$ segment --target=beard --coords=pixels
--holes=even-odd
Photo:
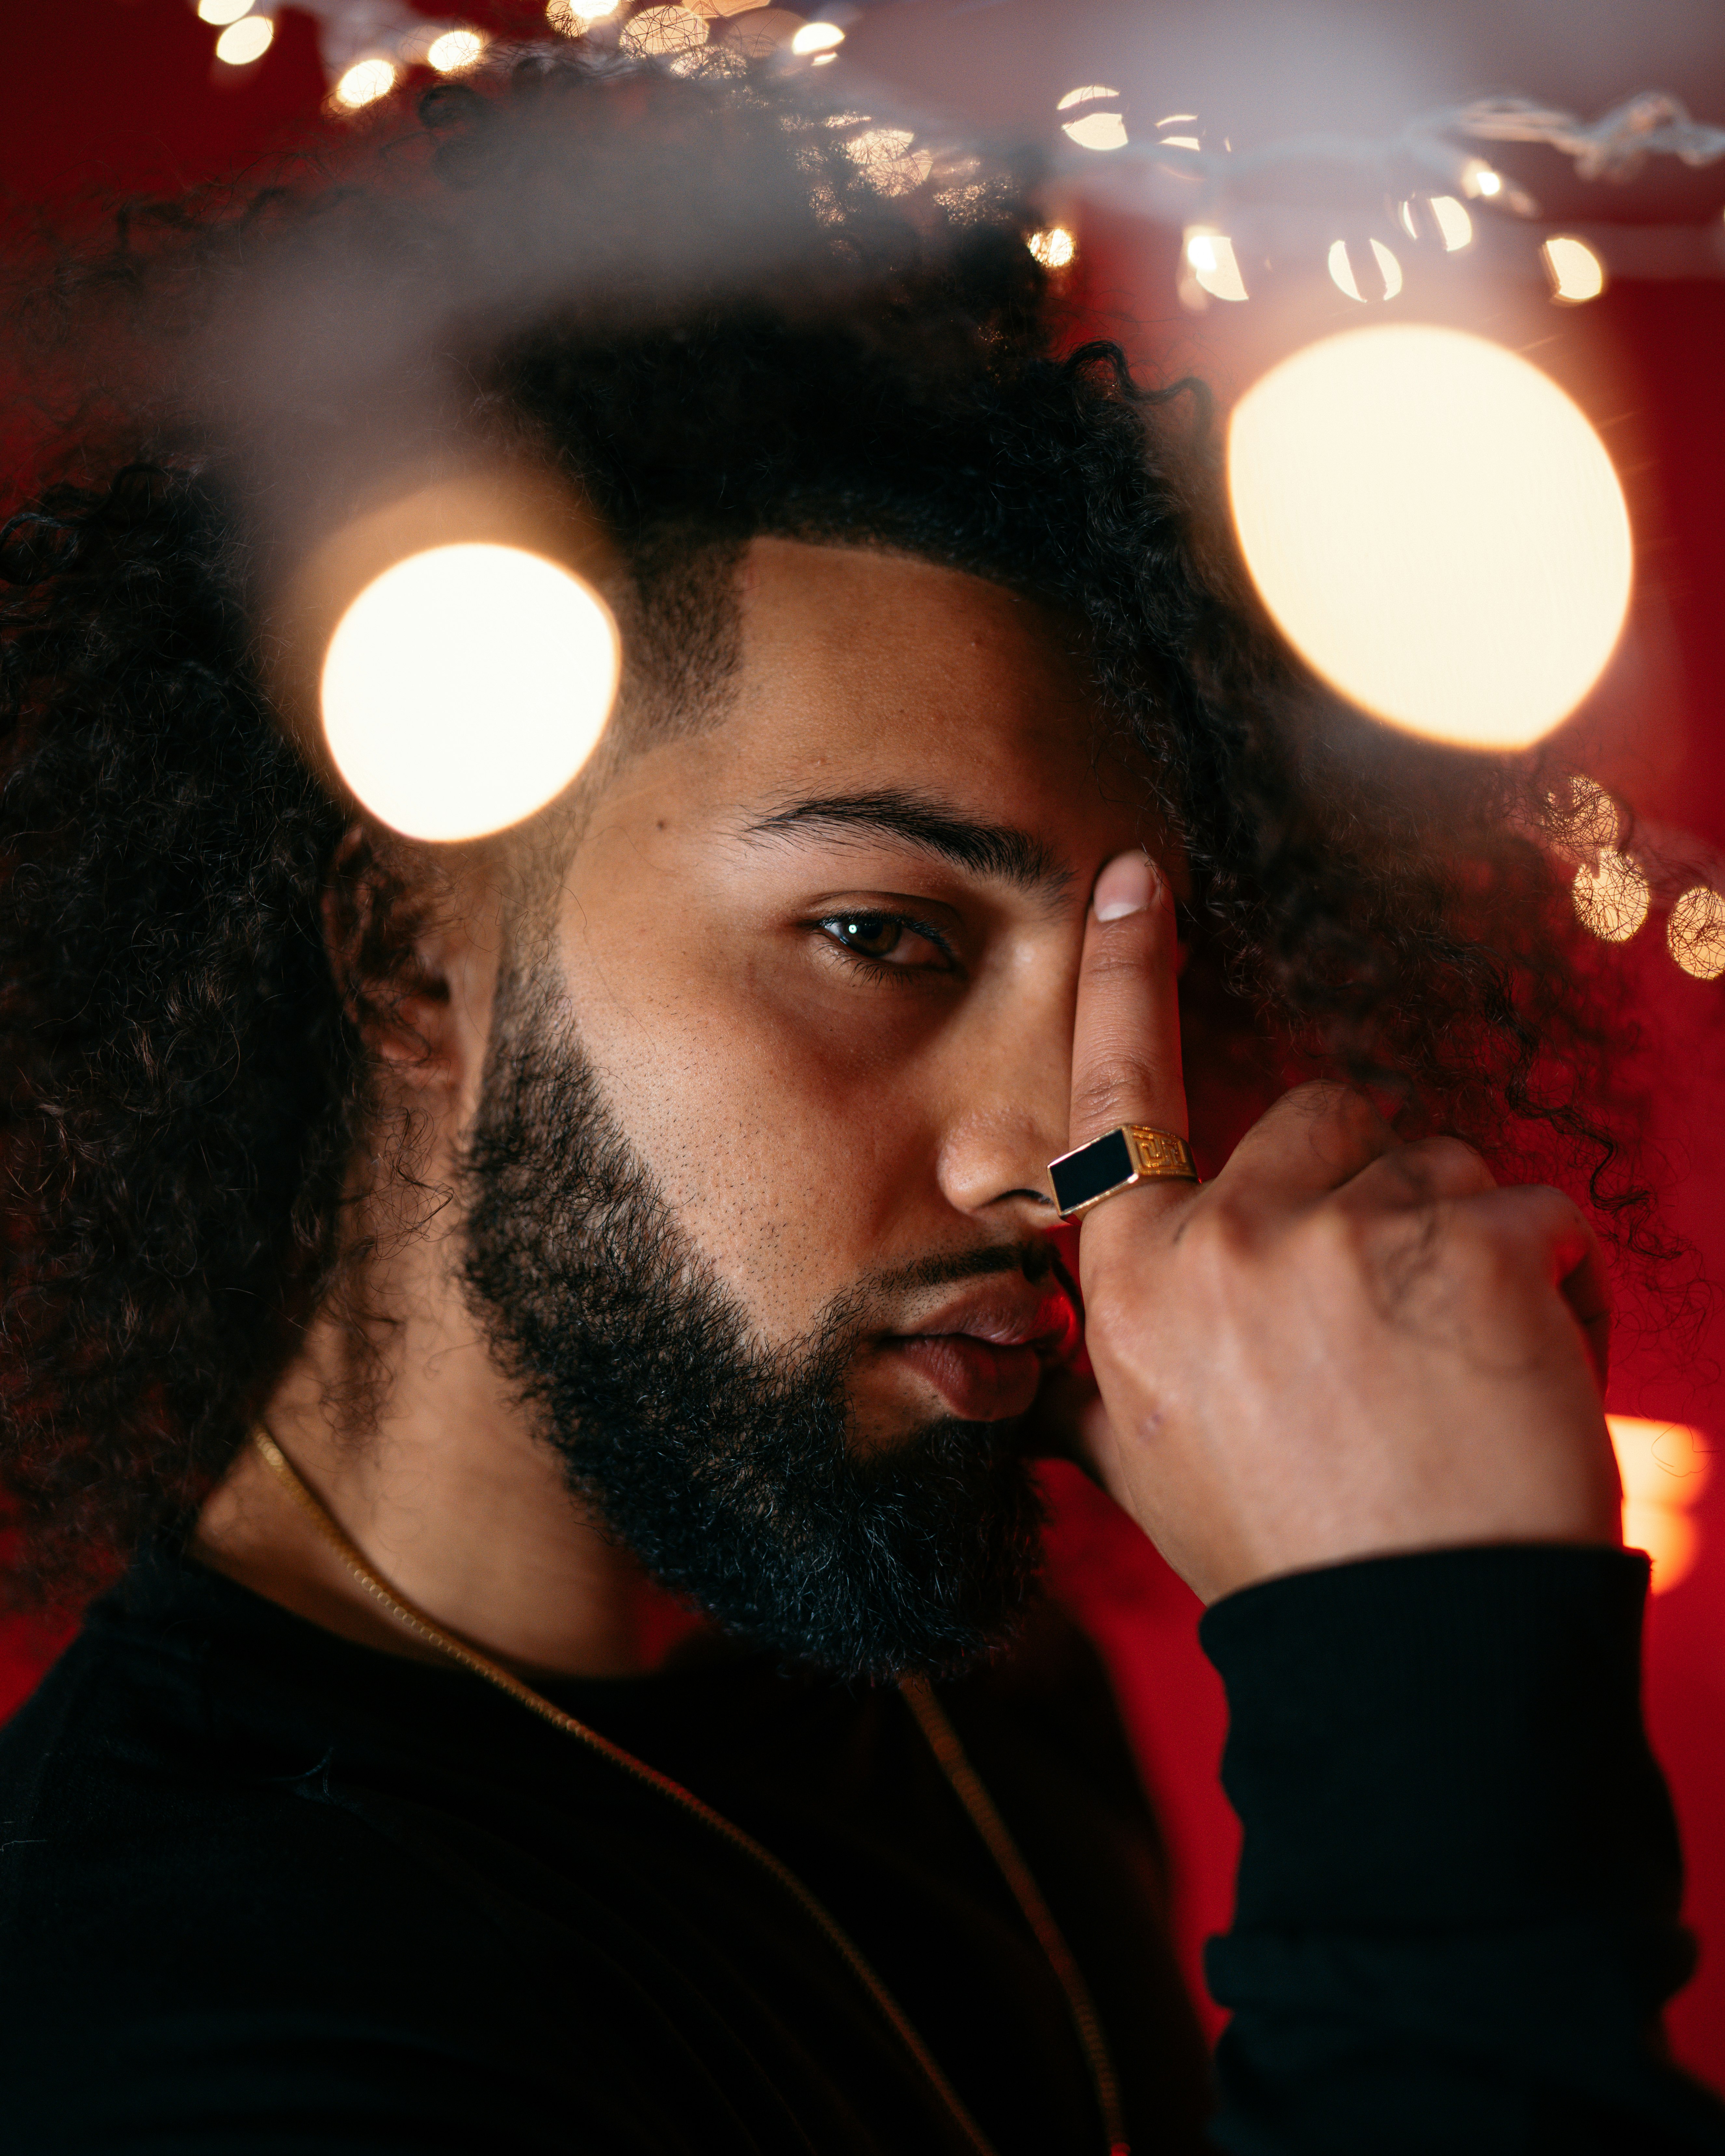
[[[500,1024],[466,1166],[465,1291],[491,1348],[562,1459],[569,1486],[651,1576],[732,1632],[850,1680],[952,1674],[1008,1644],[1034,1590],[1040,1563],[1044,1507],[1015,1424],[932,1419],[889,1449],[858,1455],[845,1378],[886,1282],[863,1283],[829,1306],[809,1333],[787,1349],[766,1347],[680,1227],[604,1101],[587,1060],[542,998]],[[1019,1250],[995,1251],[916,1266],[891,1284],[927,1286],[1035,1263]]]

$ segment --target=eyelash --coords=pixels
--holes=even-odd
[[[856,908],[819,917],[812,925],[844,959],[873,979],[889,980],[896,986],[910,987],[932,972],[957,973],[957,957],[947,938],[936,927],[914,917],[882,909]],[[860,921],[891,925],[922,937],[942,954],[947,964],[939,969],[926,965],[895,964],[857,950],[842,942],[834,931],[841,925]]]

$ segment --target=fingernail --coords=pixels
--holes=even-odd
[[[1157,871],[1142,849],[1134,849],[1116,857],[1106,865],[1099,875],[1093,896],[1093,908],[1098,921],[1111,922],[1148,908],[1160,881]]]

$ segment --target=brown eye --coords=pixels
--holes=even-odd
[[[855,914],[834,916],[824,924],[844,947],[862,956],[879,960],[890,957],[899,947],[904,937],[904,924],[891,916],[876,914]]]

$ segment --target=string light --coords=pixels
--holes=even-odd
[[[1244,302],[1249,295],[1230,239],[1222,234],[1190,228],[1184,237],[1184,257],[1195,284],[1209,295],[1229,302]]]
[[[850,138],[844,146],[848,156],[857,164],[873,187],[888,196],[908,192],[927,178],[933,167],[932,152],[913,147],[914,136],[910,131],[878,127],[866,129]]]
[[[1590,855],[1601,848],[1615,846],[1620,834],[1620,819],[1618,804],[1609,791],[1591,778],[1577,773],[1568,778],[1566,799],[1553,794],[1547,798],[1552,814],[1548,829],[1554,843],[1573,855]]]
[[[445,74],[456,74],[474,66],[484,54],[486,40],[479,33],[467,28],[444,33],[432,42],[426,53],[427,63],[436,71]]]
[[[249,64],[261,58],[272,44],[275,27],[270,17],[248,13],[225,28],[216,42],[215,56],[219,62],[235,67]]]
[[[1118,111],[1097,110],[1061,123],[1062,132],[1077,146],[1092,152],[1108,151],[1125,146],[1128,139],[1123,117]],[[1091,84],[1070,90],[1057,101],[1056,111],[1065,111],[1104,99],[1119,99],[1120,90],[1105,85]]]
[[[338,80],[331,94],[334,103],[344,110],[357,110],[388,95],[396,82],[397,71],[393,61],[376,56],[358,61],[345,71]]]
[[[1065,228],[1057,227],[1031,233],[1026,243],[1034,258],[1045,268],[1056,270],[1068,266],[1076,257],[1076,243],[1073,234]]]
[[[372,581],[347,608],[332,637],[321,674],[321,707],[328,747],[343,778],[366,807],[407,836],[439,842],[472,839],[521,821],[563,791],[590,755],[608,716],[617,686],[620,646],[610,613],[592,588],[556,563],[514,546],[465,543],[431,547],[399,562]]]
[[[709,33],[706,18],[694,9],[677,5],[649,6],[633,16],[624,28],[619,43],[621,50],[629,54],[672,59],[697,50],[706,44]]]
[[[1576,913],[1584,927],[1603,942],[1624,942],[1635,937],[1645,921],[1650,908],[1651,895],[1647,877],[1634,857],[1609,846],[1600,848],[1596,865],[1584,862],[1576,871],[1572,891]]]
[[[1708,886],[1700,885],[1686,891],[1672,903],[1667,920],[1667,944],[1674,960],[1685,972],[1699,979],[1713,979],[1725,973],[1725,898]]]
[[[1147,214],[1163,222],[1176,213],[1189,229],[1231,234],[1237,246],[1271,204],[1276,208],[1274,253],[1280,264],[1300,255],[1299,225],[1310,223],[1313,269],[1327,259],[1334,281],[1350,297],[1368,297],[1369,264],[1322,230],[1323,195],[1339,171],[1359,173],[1361,197],[1379,199],[1385,176],[1417,172],[1440,183],[1430,192],[1402,196],[1396,215],[1411,240],[1420,241],[1425,204],[1445,253],[1465,249],[1475,239],[1472,201],[1494,213],[1532,219],[1539,206],[1516,181],[1466,143],[1499,141],[1543,146],[1571,159],[1581,180],[1625,177],[1651,157],[1671,157],[1696,168],[1725,160],[1725,129],[1695,121],[1679,99],[1662,90],[1641,93],[1591,121],[1520,96],[1495,96],[1421,113],[1384,141],[1309,132],[1236,155],[1228,137],[1210,151],[1191,113],[1163,115],[1154,137],[1129,137],[1122,113],[1074,110],[1120,95],[1111,85],[1092,83],[1069,91],[1059,102],[1061,131],[1081,150],[1111,150],[1144,174]],[[1597,295],[1605,268],[1591,248],[1597,268],[1552,270],[1556,297],[1568,302]],[[1169,189],[1196,185],[1196,197],[1175,210]],[[1197,290],[1183,259],[1178,279],[1183,300]],[[1380,264],[1388,297],[1402,277],[1399,263],[1393,275]]]
[[[1368,295],[1360,288],[1347,242],[1337,239],[1328,249],[1327,265],[1332,280],[1346,295],[1357,301],[1364,302]],[[1368,244],[1382,286],[1380,296],[1385,300],[1395,298],[1403,287],[1403,277],[1399,260],[1391,249],[1373,237]]]
[[[1412,197],[1403,200],[1398,208],[1398,218],[1409,238],[1417,243],[1421,236],[1417,205],[1423,202],[1445,253],[1454,253],[1470,245],[1473,237],[1473,223],[1464,204],[1454,197],[1441,194],[1425,198]]]
[[[1393,725],[1458,745],[1504,750],[1527,747],[1558,725],[1590,689],[1614,649],[1627,607],[1633,559],[1626,507],[1607,452],[1583,413],[1555,383],[1519,355],[1462,331],[1411,324],[1365,326],[1308,345],[1262,376],[1235,405],[1227,444],[1229,495],[1245,560],[1272,616],[1310,664],[1345,696]]]
[[[1622,1527],[1625,1545],[1645,1551],[1651,1561],[1651,1589],[1656,1594],[1670,1590],[1690,1573],[1698,1552],[1698,1533],[1691,1514],[1707,1484],[1712,1450],[1702,1434],[1690,1425],[1615,1414],[1606,1417],[1623,1488]]]
[[[1553,297],[1562,303],[1578,304],[1598,296],[1604,290],[1606,280],[1604,264],[1597,254],[1583,240],[1568,235],[1551,235],[1543,243],[1542,254],[1553,285]]]

